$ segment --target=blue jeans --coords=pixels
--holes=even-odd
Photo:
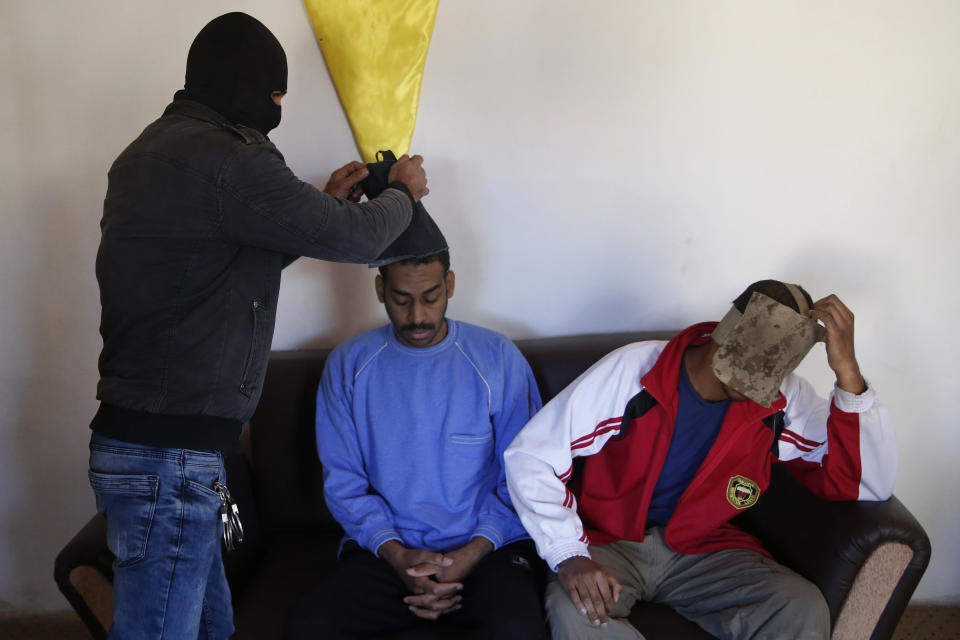
[[[233,634],[232,607],[221,556],[220,495],[212,488],[217,481],[226,482],[222,456],[219,452],[160,448],[122,442],[93,434],[90,445],[90,482],[96,496],[97,510],[107,518],[107,545],[114,555],[114,620],[108,638],[127,640],[149,640],[194,638],[216,640],[229,638]]]

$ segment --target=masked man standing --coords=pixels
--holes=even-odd
[[[197,35],[188,54],[185,85],[162,115],[122,152],[110,169],[96,270],[102,301],[99,409],[92,423],[90,480],[107,525],[108,545],[115,556],[113,638],[228,638],[233,632],[231,602],[220,554],[220,508],[231,511],[221,452],[235,448],[242,423],[250,418],[258,402],[272,338],[282,268],[298,256],[364,264],[379,255],[411,222],[415,202],[428,191],[420,156],[401,158],[390,173],[390,187],[375,199],[360,205],[356,184],[368,174],[363,164],[354,161],[333,173],[324,193],[296,178],[266,134],[280,123],[282,99],[287,90],[287,64],[282,46],[263,24],[241,12],[216,17]]]
[[[827,604],[815,585],[772,560],[757,539],[729,522],[734,516],[753,505],[769,483],[772,464],[780,462],[817,495],[828,500],[883,500],[891,495],[898,456],[890,417],[862,376],[854,353],[853,313],[833,294],[816,303],[798,286],[767,279],[749,286],[720,323],[695,324],[671,340],[634,343],[610,353],[558,395],[523,429],[505,453],[508,484],[515,508],[554,575],[547,593],[547,607],[554,638],[642,638],[625,618],[638,599],[667,604],[718,638],[827,638],[831,629]],[[829,367],[837,374],[831,403],[817,396],[809,383],[791,372],[824,332]]]

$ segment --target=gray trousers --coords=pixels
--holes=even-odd
[[[650,601],[669,606],[716,637],[733,639],[822,640],[830,636],[829,610],[823,596],[815,585],[792,571],[761,554],[743,549],[733,549],[697,555],[683,555],[670,550],[664,542],[662,526],[649,528],[642,543],[623,541],[603,546],[590,546],[590,552],[594,560],[611,572],[624,588],[611,614],[608,627],[594,627],[586,616],[577,610],[565,589],[554,573],[547,588],[546,606],[554,640],[576,640],[592,638],[642,640],[643,636],[626,619],[636,601]]]

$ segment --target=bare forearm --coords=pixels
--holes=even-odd
[[[854,360],[851,364],[841,367],[836,370],[837,384],[843,390],[856,395],[860,395],[866,391],[867,387],[866,383],[859,369],[858,363]]]
[[[475,563],[493,550],[494,546],[490,540],[481,536],[476,536],[462,548],[463,553]]]

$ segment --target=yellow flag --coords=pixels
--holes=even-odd
[[[416,118],[423,71],[439,0],[304,0],[332,78],[351,125],[358,147],[365,162],[375,162],[377,151],[391,149],[398,157],[408,152]]]

